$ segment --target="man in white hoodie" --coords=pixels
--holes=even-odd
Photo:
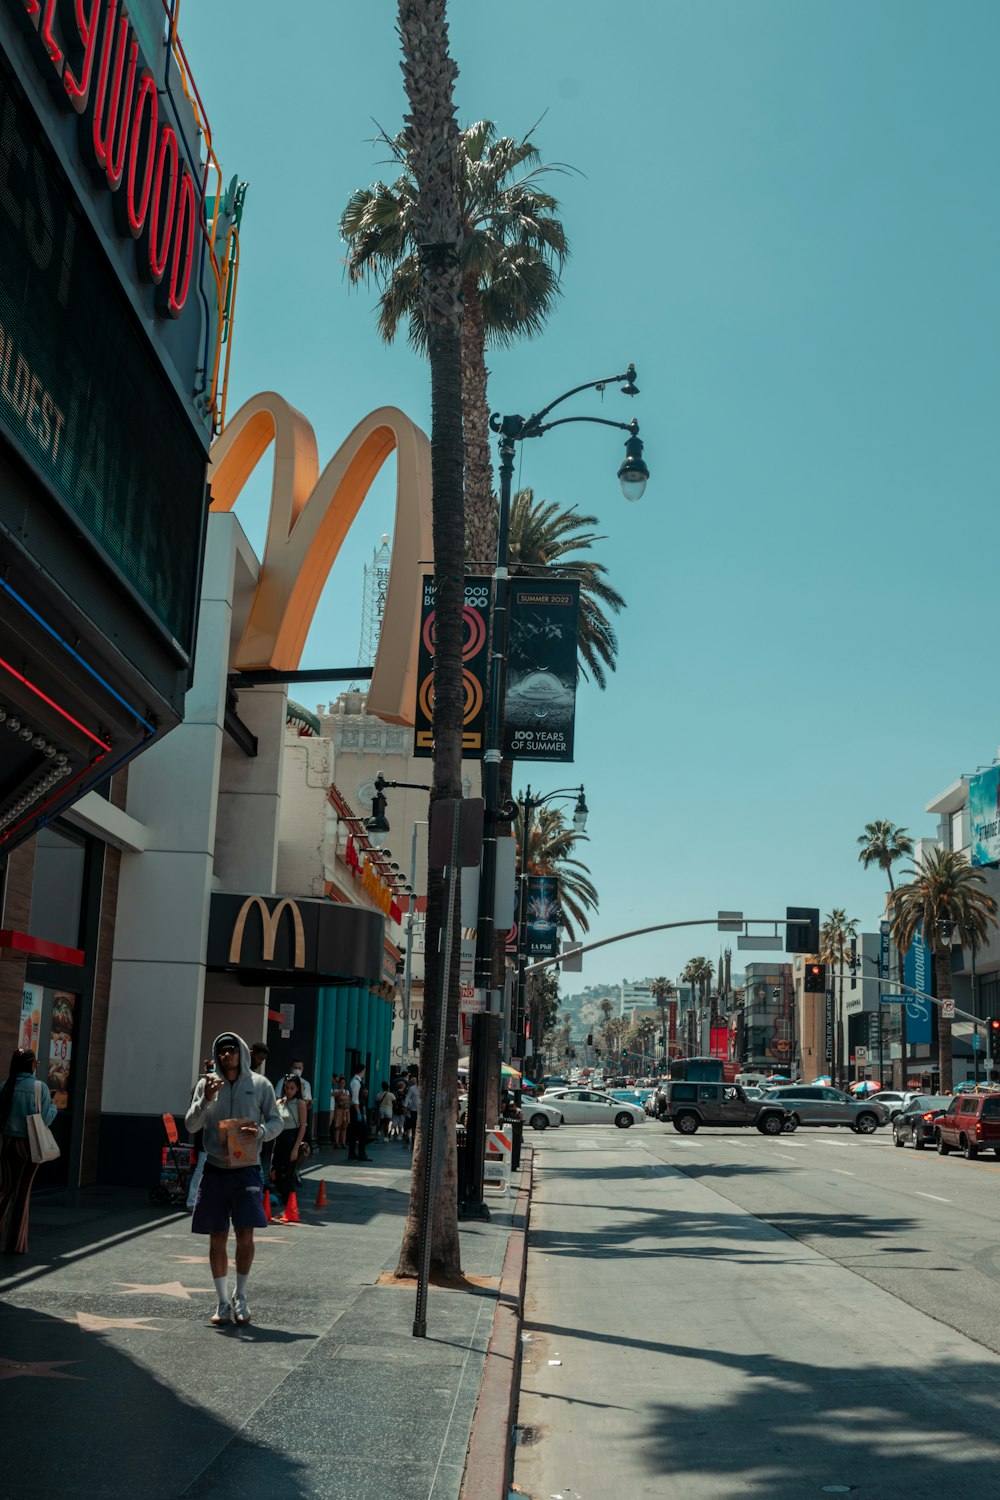
[[[209,1235],[209,1262],[219,1302],[210,1322],[218,1327],[229,1323],[248,1324],[251,1319],[246,1296],[247,1281],[254,1256],[254,1229],[266,1225],[259,1158],[261,1144],[281,1133],[282,1123],[272,1085],[263,1075],[252,1073],[247,1042],[231,1032],[220,1035],[213,1045],[213,1069],[198,1081],[184,1120],[189,1132],[202,1131],[206,1160],[192,1215],[192,1232]],[[236,1284],[232,1301],[229,1296],[227,1240],[231,1222],[236,1238]],[[235,1130],[219,1131],[221,1121],[233,1122]]]

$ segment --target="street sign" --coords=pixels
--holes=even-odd
[[[757,936],[753,935],[745,935],[741,934],[737,940],[738,949],[743,950],[766,951],[785,951],[785,942],[781,937],[770,935]]]
[[[971,1039],[971,1043],[973,1050],[978,1052],[981,1048],[981,1039],[980,1034],[977,1029],[973,1034]]]
[[[855,1059],[857,1063],[866,1063],[868,1060],[868,1051],[867,1046],[855,1046]]]
[[[880,998],[880,1005],[886,1005],[905,1004],[907,1000],[906,994],[885,993]]]
[[[722,932],[741,932],[744,926],[743,915],[742,911],[718,911],[718,924],[717,931]]]
[[[940,1005],[940,1009],[941,1015],[945,1018],[954,1018],[955,1014],[955,1000],[946,998],[941,1000]]]

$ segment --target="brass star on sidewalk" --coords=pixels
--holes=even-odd
[[[111,1329],[139,1329],[145,1331],[164,1331],[163,1329],[151,1326],[151,1321],[150,1317],[127,1318],[110,1318],[78,1311],[75,1315],[75,1320],[80,1327],[86,1331],[95,1332],[101,1332]]]
[[[171,1257],[176,1262],[184,1264],[207,1264],[209,1259],[207,1256],[180,1256],[176,1255]]]
[[[184,1287],[177,1281],[157,1284],[116,1283],[116,1285],[125,1288],[119,1295],[140,1295],[144,1294],[163,1295],[177,1299],[190,1300],[192,1294],[207,1295],[212,1289]]]
[[[21,1362],[0,1358],[0,1380],[21,1377],[50,1378],[82,1381],[83,1377],[63,1373],[61,1366],[79,1362],[77,1361],[40,1362]]]

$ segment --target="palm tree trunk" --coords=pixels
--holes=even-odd
[[[934,948],[937,1000],[939,1071],[939,1092],[946,1095],[952,1091],[953,1079],[952,1021],[951,1016],[945,1016],[942,1001],[952,998],[952,979],[951,952],[949,948]]]
[[[467,557],[476,564],[492,563],[496,549],[495,503],[489,433],[485,331],[482,303],[476,277],[467,275],[463,280],[464,314],[462,337],[463,423],[465,450],[465,497]]]
[[[459,270],[458,130],[452,93],[458,70],[449,55],[445,0],[398,0],[398,27],[402,45],[404,82],[411,111],[405,122],[418,192],[413,218],[421,250],[421,275],[432,383],[432,467],[436,626],[432,819],[438,801],[461,797],[461,750],[464,703],[461,654],[464,593],[464,527],[461,340],[462,308]],[[428,879],[424,1018],[420,1065],[425,1101],[416,1136],[408,1213],[396,1275],[415,1276],[420,1260],[420,1209],[427,1166],[425,1126],[441,1027],[445,1027],[445,1065],[441,1095],[436,1099],[434,1141],[436,1187],[432,1204],[431,1273],[450,1278],[462,1275],[458,1230],[455,1084],[458,1056],[458,946],[461,922],[454,920],[452,953],[438,955],[446,895],[442,871],[430,869]],[[446,1001],[441,1005],[441,961],[447,966]]]

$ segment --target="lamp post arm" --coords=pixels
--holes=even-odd
[[[577,422],[608,426],[629,432],[635,437],[639,431],[639,424],[634,418],[629,423],[587,415],[579,415],[559,419],[550,423],[540,424],[532,430],[523,432],[521,437],[540,436],[559,426]]]
[[[634,384],[636,373],[634,365],[630,363],[625,373],[585,383],[573,388],[561,395],[539,411],[528,418],[524,424],[523,436],[535,435],[532,429],[542,422],[547,415],[559,405],[577,394],[590,389],[604,390],[608,385],[624,382],[624,392],[630,395],[637,394],[637,389]]]
[[[416,789],[430,791],[431,787],[425,784],[408,783],[394,780],[385,780],[379,772],[376,778],[375,783],[377,794],[381,794],[384,789]]]

